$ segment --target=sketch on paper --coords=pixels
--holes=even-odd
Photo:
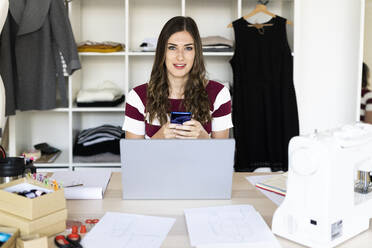
[[[96,248],[108,247],[127,248],[159,248],[176,220],[172,218],[168,218],[149,216],[119,213],[107,212],[103,218],[96,225],[84,238],[82,242],[83,247]]]

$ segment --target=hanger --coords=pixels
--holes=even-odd
[[[248,14],[242,17],[245,19],[249,18],[261,12],[272,17],[276,17],[277,16],[273,13],[267,10],[266,4],[270,3],[269,2],[269,0],[266,0],[264,3],[262,0],[258,0],[258,2],[255,9]],[[250,24],[252,25],[247,25],[249,26],[259,28],[261,28],[265,26],[271,26],[274,24]],[[227,27],[230,28],[234,27],[233,26],[231,22]],[[287,24],[291,24],[292,26],[292,22],[288,20],[287,19]]]

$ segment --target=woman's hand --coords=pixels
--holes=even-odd
[[[173,124],[169,122],[168,122],[162,126],[152,137],[154,139],[175,139],[176,137],[176,132],[175,134],[177,124]]]
[[[185,122],[181,125],[176,125],[175,128],[174,132],[175,134],[175,138],[182,139],[206,139],[210,138],[209,134],[207,133],[201,123],[196,120],[192,119],[192,120]]]

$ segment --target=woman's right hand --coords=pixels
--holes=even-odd
[[[162,126],[152,137],[154,139],[175,139],[176,137],[175,131],[178,124],[175,124],[173,123],[168,122]]]

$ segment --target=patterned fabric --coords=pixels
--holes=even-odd
[[[149,119],[146,115],[147,88],[148,84],[143,84],[130,91],[127,98],[123,130],[139,135],[145,135],[145,138],[150,138],[161,128],[159,120],[155,118],[152,123],[149,123]],[[232,127],[231,114],[231,97],[228,89],[218,82],[210,81],[206,87],[206,90],[208,94],[210,105],[210,112],[213,120],[203,125],[204,128],[210,135],[212,131],[220,131],[228,129]],[[182,104],[182,99],[169,99],[171,111],[185,111],[185,110]]]
[[[363,121],[364,121],[365,115],[365,111],[372,111],[372,91],[369,90],[365,88],[363,90],[362,88],[361,101],[361,102],[360,120]]]

